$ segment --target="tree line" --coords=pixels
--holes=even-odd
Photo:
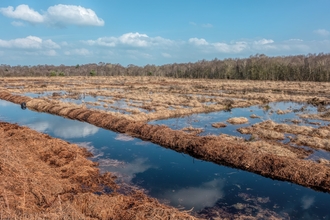
[[[288,56],[269,57],[263,54],[258,54],[245,58],[231,58],[220,60],[216,58],[210,61],[203,60],[193,63],[176,63],[157,66],[155,65],[137,66],[131,64],[125,67],[119,64],[104,63],[104,62],[71,66],[59,65],[61,66],[47,65],[25,66],[13,66],[2,64],[0,67],[0,76],[4,77],[13,76],[93,76],[97,75],[102,76],[156,76],[180,78],[197,78],[220,79],[260,80],[287,81],[315,81],[326,82],[330,81],[330,54],[319,53],[321,54],[315,54]]]

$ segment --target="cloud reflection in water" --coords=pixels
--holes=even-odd
[[[188,209],[192,208],[196,211],[206,207],[212,207],[220,199],[224,197],[223,187],[224,187],[224,179],[215,179],[208,182],[203,183],[200,187],[190,187],[177,190],[167,191],[163,197],[170,201],[171,205],[178,206],[182,206]]]
[[[152,167],[151,165],[147,163],[147,159],[142,158],[138,158],[130,162],[125,162],[116,160],[108,159],[102,159],[98,160],[100,167],[102,171],[107,171],[113,173],[114,173],[123,181],[127,183],[131,183],[132,179],[134,178],[136,174],[144,172]]]
[[[46,121],[41,121],[30,124],[28,126],[35,130],[39,131],[40,132],[45,132],[46,130],[54,132],[55,135],[61,138],[78,138],[85,137],[91,135],[92,135],[98,132],[99,128],[93,125],[86,123],[77,122],[68,120],[63,120],[55,121],[55,120],[50,122]]]

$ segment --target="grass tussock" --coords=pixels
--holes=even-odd
[[[284,140],[285,138],[284,134],[276,131],[270,130],[266,130],[257,128],[253,126],[251,127],[242,127],[238,129],[237,129],[240,133],[245,134],[250,134],[255,136],[259,138],[266,139]]]
[[[249,120],[247,118],[243,117],[232,117],[234,118],[230,118],[226,121],[229,123],[234,124],[244,124],[249,122]]]
[[[222,122],[218,122],[216,123],[212,123],[212,127],[217,128],[222,128],[228,126],[224,123]]]

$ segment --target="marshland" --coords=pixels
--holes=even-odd
[[[36,217],[83,218],[130,218],[134,215],[139,219],[157,216],[161,219],[232,219],[240,218],[263,219],[267,218],[276,219],[329,219],[327,202],[330,198],[330,115],[329,82],[295,81],[276,81],[178,78],[158,76],[101,76],[91,74],[87,76],[61,76],[52,74],[48,76],[2,77],[0,83],[0,116],[3,141],[1,145],[4,157],[1,162],[2,177],[8,180],[1,185],[2,194],[1,207],[3,218],[16,216],[22,218]],[[21,109],[20,103],[26,103],[27,110]],[[55,182],[51,188],[45,178]],[[120,212],[113,211],[119,206],[123,207]],[[10,185],[14,180],[17,185]]]

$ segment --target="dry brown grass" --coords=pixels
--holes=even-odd
[[[84,149],[77,146],[35,131],[16,125],[0,122],[0,180],[0,219],[7,219],[196,219],[185,212],[181,212],[174,208],[162,204],[138,191],[134,191],[129,195],[123,195],[116,192],[117,186],[114,181],[114,177],[110,173],[100,174],[97,164],[85,158],[91,155]],[[109,189],[111,193],[107,193]]]
[[[268,139],[283,140],[285,139],[285,137],[283,133],[278,132],[271,130],[260,129],[255,126],[251,126],[253,127],[244,127],[237,129],[240,133],[245,134],[250,134],[257,137],[264,139]]]
[[[229,123],[234,124],[244,124],[249,122],[249,120],[247,118],[243,117],[232,117],[234,118],[230,118],[226,121]]]
[[[192,134],[197,135],[203,132],[205,130],[201,128],[195,128],[191,126],[190,127],[186,127],[181,130],[189,133]]]
[[[218,122],[216,123],[212,123],[212,127],[216,128],[220,128],[228,126],[224,123],[222,122]]]

